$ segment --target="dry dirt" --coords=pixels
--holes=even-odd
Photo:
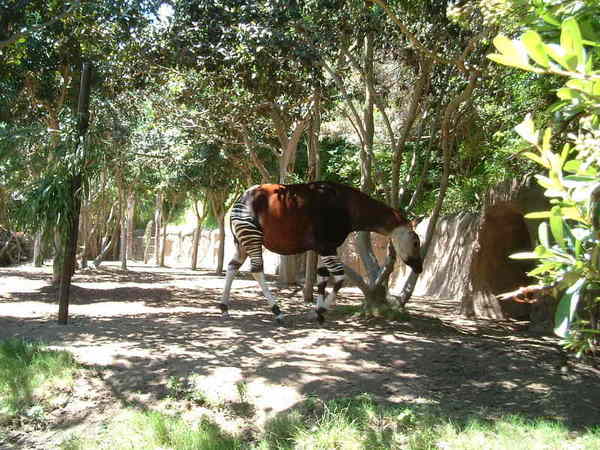
[[[0,448],[54,448],[69,432],[91,433],[126,406],[150,407],[168,394],[167,383],[173,377],[199,376],[214,394],[225,400],[237,396],[236,383],[242,381],[256,409],[255,426],[311,396],[329,398],[366,393],[383,402],[395,404],[428,403],[439,405],[451,417],[477,416],[492,419],[499,415],[517,413],[528,417],[558,419],[574,429],[600,424],[600,372],[592,363],[584,364],[564,355],[555,338],[528,334],[526,323],[465,320],[454,314],[458,306],[451,300],[415,299],[409,305],[410,320],[403,322],[386,323],[376,320],[361,320],[347,316],[332,317],[323,327],[315,322],[309,305],[303,302],[300,289],[279,289],[274,282],[270,283],[288,316],[285,326],[277,326],[255,282],[248,275],[237,278],[233,285],[231,319],[223,321],[217,308],[223,278],[206,271],[193,271],[182,268],[155,268],[133,263],[125,273],[112,265],[74,275],[68,326],[57,324],[56,290],[50,285],[49,267],[38,269],[27,266],[0,269],[0,339],[15,337],[37,340],[71,352],[96,375],[79,380],[72,395],[52,412],[51,426],[45,430],[12,432]],[[356,305],[361,301],[357,289],[343,288],[337,305]]]

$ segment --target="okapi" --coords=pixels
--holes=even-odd
[[[281,322],[283,315],[276,300],[266,285],[263,270],[262,245],[273,252],[283,255],[297,254],[310,250],[316,251],[322,258],[317,271],[318,292],[315,309],[319,323],[324,321],[323,314],[331,308],[336,295],[345,280],[344,269],[337,255],[337,249],[352,231],[371,231],[390,237],[397,255],[418,274],[422,271],[419,239],[410,222],[398,211],[354,188],[331,182],[315,182],[303,184],[264,184],[251,187],[235,202],[230,215],[230,221],[236,247],[236,254],[229,263],[220,308],[225,318],[229,316],[230,292],[233,280],[243,262],[250,256],[252,274],[260,286],[277,320]],[[331,275],[334,279],[334,286],[329,295],[325,296],[326,283]]]

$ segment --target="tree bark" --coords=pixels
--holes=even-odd
[[[78,145],[82,146],[81,150],[83,154],[81,164],[79,171],[71,180],[71,205],[69,227],[66,231],[65,247],[63,252],[64,262],[63,260],[58,298],[59,309],[58,314],[58,322],[61,324],[67,324],[68,320],[68,314],[71,280],[75,263],[79,226],[82,192],[82,170],[85,165],[85,149],[84,136],[88,126],[89,120],[89,106],[91,71],[91,65],[85,62],[82,69],[78,110],[78,130],[79,140]]]
[[[135,216],[136,196],[134,191],[130,190],[127,197],[127,212],[126,216],[127,224],[126,245],[127,251],[127,258],[132,259],[134,255],[134,241],[135,225],[134,220]]]
[[[317,96],[314,112],[309,126],[308,139],[308,181],[317,181],[320,177],[320,168],[319,139],[321,122],[320,109],[320,96]],[[303,297],[305,302],[314,302],[314,286],[316,282],[318,261],[318,254],[314,251],[308,251],[306,254],[305,278],[303,290]]]
[[[143,260],[144,264],[148,264],[148,263],[150,256],[150,250],[152,237],[152,233],[153,225],[154,225],[153,220],[151,220],[147,223],[144,235],[144,251]]]
[[[225,214],[221,214],[218,218],[219,226],[219,236],[220,240],[219,241],[218,258],[216,272],[217,274],[222,275],[223,273],[224,260],[225,242]]]
[[[155,246],[154,250],[155,258],[155,264],[160,267],[160,261],[161,249],[160,240],[162,224],[161,225],[163,209],[162,204],[163,204],[162,193],[157,193],[156,195],[154,224],[155,226]]]
[[[160,249],[160,253],[159,266],[161,267],[165,267],[165,258],[166,248],[167,232],[168,218],[166,215],[163,219],[162,234],[162,244]]]
[[[44,234],[42,230],[38,230],[35,234],[34,243],[34,248],[33,261],[34,267],[42,267],[44,260],[43,243],[44,245],[43,238]]]
[[[200,239],[201,239],[202,225],[208,213],[209,208],[203,205],[202,212],[200,212],[199,201],[194,201],[194,210],[197,220],[196,227],[194,231],[192,246],[191,265],[191,270],[196,270],[198,262],[198,254]]]

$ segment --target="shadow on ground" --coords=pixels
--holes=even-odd
[[[218,376],[226,369],[240,379],[265,386],[262,406],[267,414],[287,410],[303,398],[314,395],[326,399],[368,392],[378,401],[396,404],[428,402],[439,405],[451,417],[478,416],[488,418],[508,414],[520,414],[534,418],[558,419],[575,428],[597,425],[599,416],[600,372],[594,368],[568,360],[553,339],[534,336],[511,324],[471,321],[469,326],[451,313],[447,303],[440,303],[440,314],[436,316],[436,302],[428,303],[422,299],[410,306],[411,318],[405,322],[388,323],[342,318],[320,327],[314,322],[310,308],[293,289],[280,289],[272,285],[288,315],[287,326],[277,326],[258,288],[247,280],[234,283],[231,320],[223,320],[216,308],[223,280],[211,274],[172,269],[148,274],[81,276],[75,283],[71,321],[67,326],[56,325],[53,316],[32,310],[30,316],[3,314],[0,318],[0,338],[15,336],[41,340],[68,349],[97,370],[104,384],[116,398],[129,401],[134,397],[149,399],[166,395],[166,384],[170,377]],[[3,292],[1,308],[32,302],[42,304],[53,301],[48,286],[23,292]],[[342,291],[341,304],[356,304],[360,297],[353,291]],[[85,283],[116,283],[126,283],[126,287],[88,288]],[[11,272],[10,276],[25,284],[29,278],[21,272]],[[283,388],[269,398],[269,387]]]

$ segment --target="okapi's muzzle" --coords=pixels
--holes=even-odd
[[[422,261],[420,258],[410,257],[412,258],[408,258],[405,262],[415,273],[420,274],[422,271]]]

